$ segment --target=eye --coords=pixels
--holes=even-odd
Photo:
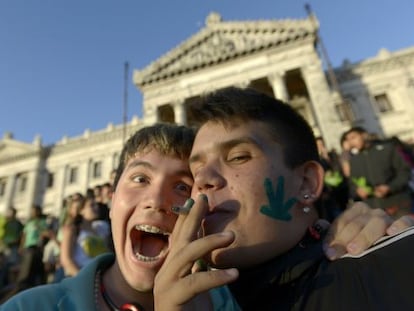
[[[177,190],[186,194],[190,194],[192,189],[192,186],[187,184],[188,183],[181,182],[177,184],[176,187]]]
[[[237,163],[242,163],[247,161],[252,158],[251,157],[250,153],[244,152],[232,152],[234,153],[229,153],[227,160],[228,162]]]
[[[142,175],[137,175],[132,177],[132,181],[136,183],[143,183],[148,182],[148,178],[146,176]]]

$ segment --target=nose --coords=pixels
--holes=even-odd
[[[214,191],[223,188],[226,182],[224,178],[221,173],[220,165],[206,164],[201,168],[200,167],[194,177],[194,183],[193,190],[199,193],[206,193],[210,191]]]
[[[148,188],[147,194],[144,199],[144,201],[142,205],[144,209],[152,209],[159,212],[164,213],[169,213],[171,209],[172,203],[172,199],[173,195],[170,190],[166,189],[166,187],[162,185],[153,185],[150,191]]]

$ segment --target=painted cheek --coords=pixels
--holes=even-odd
[[[274,219],[288,221],[292,219],[290,212],[290,210],[298,200],[296,198],[292,197],[285,201],[284,196],[285,196],[284,183],[284,176],[279,176],[277,185],[275,193],[272,182],[268,177],[264,181],[264,186],[269,204],[261,206],[260,211],[261,213]]]

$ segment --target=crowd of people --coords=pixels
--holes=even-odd
[[[367,131],[362,127],[352,127],[341,136],[340,141],[342,149],[339,153],[334,149],[328,151],[322,137],[317,137],[316,141],[321,163],[325,171],[324,190],[319,205],[320,215],[331,221],[351,203],[357,201],[362,201],[374,208],[381,208],[394,218],[414,213],[414,146],[408,142],[403,142],[396,137],[381,139]]]
[[[84,193],[75,193],[64,199],[62,212],[59,217],[52,215],[45,215],[40,205],[32,205],[29,219],[23,223],[17,216],[17,210],[13,207],[9,208],[3,218],[0,231],[1,262],[0,269],[0,301],[4,300],[25,289],[44,284],[58,282],[67,276],[73,276],[95,256],[112,250],[109,215],[112,191],[112,184],[108,182],[89,189]]]
[[[335,222],[331,229],[345,248],[353,243],[361,230],[367,247],[383,235],[390,222],[388,215],[396,218],[410,213],[411,201],[407,207],[402,200],[388,202],[389,197],[408,193],[411,169],[394,142],[371,140],[362,128],[352,128],[343,135],[343,143],[349,146],[337,162],[318,148],[309,125],[289,106],[252,90],[228,88],[203,98],[195,114],[200,122],[198,131],[182,126],[158,124],[140,129],[125,144],[108,200],[102,199],[102,189],[72,196],[65,202],[65,218],[54,222],[43,215],[38,207],[34,208],[32,218],[20,229],[22,233],[15,252],[7,251],[19,257],[23,249],[30,249],[30,266],[21,256],[19,268],[10,282],[9,295],[27,288],[34,287],[9,299],[0,310],[53,310],[57,304],[63,310],[180,310],[187,308],[194,310],[274,310],[350,310],[413,306],[404,279],[414,274],[411,268],[399,263],[411,259],[410,246],[414,236],[410,230],[372,248],[361,260],[343,259],[332,263],[324,255],[328,224],[318,221],[321,216]],[[398,305],[393,299],[381,280],[386,280],[389,286],[401,285]],[[370,208],[350,210],[349,201],[366,201],[371,207],[379,207],[373,215]],[[365,228],[371,214],[374,218],[374,224],[382,229],[370,235]],[[39,257],[47,259],[47,265],[33,269]],[[204,267],[195,268],[199,258],[204,258]],[[402,269],[389,270],[389,260]],[[361,136],[363,143],[358,144],[355,133]],[[355,221],[361,209],[363,218]],[[42,282],[56,283],[39,286]],[[40,272],[47,271],[48,278]]]

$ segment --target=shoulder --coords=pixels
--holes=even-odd
[[[349,284],[357,285],[364,288],[385,282],[399,286],[406,283],[406,279],[414,279],[414,265],[408,263],[414,262],[414,253],[411,248],[414,244],[414,228],[412,227],[395,236],[386,236],[377,241],[374,245],[364,252],[358,255],[345,255],[340,259],[333,262],[325,262],[321,267],[321,275],[326,275],[331,273],[335,280],[335,286]]]
[[[412,248],[414,244],[414,227],[394,236],[382,238],[372,247],[360,255],[356,256],[347,255],[340,259],[333,262],[323,259],[316,272],[308,282],[309,286],[306,300],[307,310],[325,310],[334,309],[338,301],[341,301],[341,310],[369,309],[376,310],[393,310],[397,304],[400,310],[414,310],[414,302],[412,295],[411,281],[414,277],[414,265],[411,264],[414,259]]]
[[[75,277],[69,277],[56,284],[44,285],[32,288],[22,292],[14,296],[7,301],[0,307],[0,311],[43,311],[56,310],[56,306],[61,306],[62,310],[92,310],[94,306],[94,285],[95,275],[97,270],[108,266],[113,263],[115,256],[112,254],[106,254],[97,257],[89,264],[82,269]]]
[[[3,311],[17,311],[21,310],[28,311],[32,310],[36,311],[40,310],[45,311],[51,310],[55,310],[56,306],[65,294],[64,288],[59,284],[51,284],[47,285],[44,285],[31,288],[21,292],[12,297],[3,304],[1,305],[0,310]]]
[[[380,152],[389,151],[387,152],[395,151],[397,150],[397,146],[392,142],[388,141],[377,141],[379,142],[374,142],[371,147],[371,150],[376,150],[374,151]]]

